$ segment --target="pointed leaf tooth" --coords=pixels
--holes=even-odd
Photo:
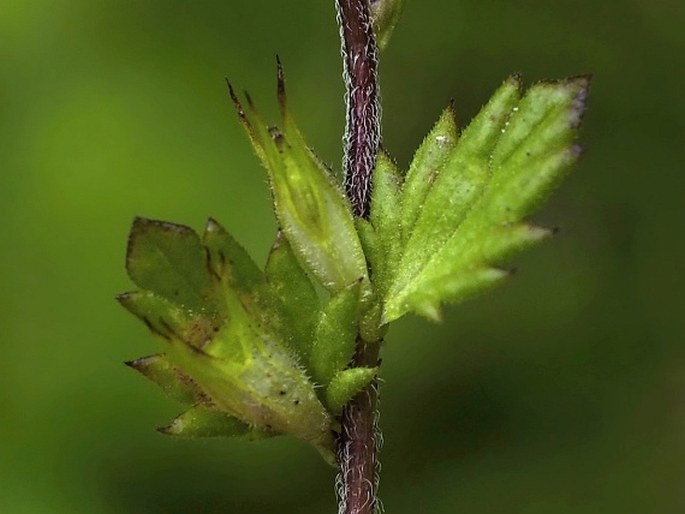
[[[201,406],[194,406],[177,417],[167,426],[157,429],[161,434],[183,438],[212,437],[239,437],[246,436],[252,440],[261,439],[275,435],[253,428],[227,413],[212,408]]]
[[[414,312],[430,321],[436,323],[440,323],[444,320],[442,311],[440,307],[440,301],[420,301],[413,304],[413,308]]]
[[[439,314],[437,318],[432,309],[441,302],[459,303],[498,284],[511,275],[510,271],[487,267],[482,267],[474,269],[461,271],[450,275],[443,276],[429,283],[422,284],[422,288],[407,299],[410,309],[415,310],[432,320],[440,321]],[[388,317],[392,317],[393,311],[389,311]]]
[[[490,264],[498,264],[502,263],[511,256],[529,248],[547,239],[553,235],[555,231],[533,225],[523,224],[514,224],[497,227],[489,232],[484,232],[478,243],[473,245],[472,262],[478,260]],[[462,261],[467,262],[466,256]]]
[[[531,247],[552,235],[552,231],[542,228],[521,223],[492,226],[484,224],[470,223],[474,218],[470,218],[459,228],[453,237],[434,258],[430,260],[423,273],[417,278],[415,287],[416,291],[422,289],[422,284],[433,283],[446,276],[467,273],[476,265],[493,265],[500,264],[512,255]]]
[[[231,100],[237,112],[241,125],[245,131],[255,153],[265,167],[269,162],[264,148],[256,133],[254,128],[251,123],[230,81],[226,77],[226,82]]]
[[[359,307],[361,283],[358,282],[334,295],[321,313],[316,329],[315,340],[311,356],[311,370],[314,380],[320,384],[327,385],[337,372],[347,367],[354,354],[359,322]]]
[[[458,129],[453,105],[451,103],[443,112],[438,121],[419,147],[413,158],[403,186],[402,197],[402,237],[406,243],[414,228],[415,224],[424,204],[426,196],[438,175],[442,170],[456,145],[458,138]]]
[[[340,371],[334,376],[326,390],[326,401],[329,412],[334,415],[339,415],[343,407],[356,395],[365,389],[376,378],[378,371],[378,367],[368,368],[360,367],[362,368],[353,368]]]
[[[283,138],[277,128],[268,126],[261,116],[249,94],[250,93],[244,92],[248,104],[249,116],[251,120],[252,129],[258,144],[261,148],[264,156],[263,163],[266,169],[275,172],[278,170],[282,170],[283,166],[280,155],[279,148],[283,143]]]
[[[159,386],[167,396],[181,403],[189,404],[206,403],[210,400],[193,381],[190,377],[174,367],[169,361],[164,354],[156,354],[124,363],[128,366],[134,369]]]
[[[566,148],[574,138],[584,111],[589,87],[589,80],[586,76],[566,80],[542,82],[535,84],[527,91],[510,120],[507,127],[492,156],[492,165],[495,170],[507,160],[520,160],[533,154],[547,153],[557,148]]]
[[[205,308],[212,299],[212,285],[206,265],[205,251],[197,234],[186,226],[146,219],[138,217],[134,220],[129,239],[126,261],[127,269],[131,280],[140,287],[153,292],[173,302],[191,309]]]
[[[149,291],[140,291],[120,295],[118,299],[127,310],[138,317],[155,333],[161,336],[169,343],[181,342],[190,346],[195,349],[201,348],[211,341],[223,322],[221,316],[208,310],[192,311],[184,309]]]
[[[589,85],[586,77],[554,83],[543,83],[533,86],[522,102],[519,111],[512,118],[508,132],[504,134],[502,143],[504,150],[494,156],[494,177],[492,186],[483,201],[498,219],[505,221],[518,220],[528,215],[546,199],[579,156],[579,148],[575,141]]]

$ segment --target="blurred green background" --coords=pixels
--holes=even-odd
[[[286,64],[293,107],[310,142],[326,160],[338,167],[343,116],[341,70],[332,1],[2,0],[0,8],[0,211],[2,288],[0,318],[0,511],[4,513],[208,513],[334,513],[333,472],[306,445],[284,438],[257,444],[226,440],[178,442],[160,436],[152,429],[169,421],[180,409],[121,362],[159,350],[143,326],[114,302],[114,295],[131,287],[123,267],[127,231],[135,214],[202,227],[208,214],[217,217],[262,263],[275,233],[265,178],[244,137],[225,94],[224,75],[250,91],[270,117],[276,115],[274,55],[278,52]],[[391,333],[384,356],[382,423],[385,433],[381,495],[389,513],[685,513],[685,348],[683,324],[685,102],[683,74],[685,7],[681,0],[548,1],[411,0],[382,63],[385,145],[403,165],[452,96],[463,125],[510,72],[521,71],[528,82],[592,71],[595,79],[584,135],[587,155],[538,220],[563,229],[557,240],[516,260],[520,274],[506,287],[447,311],[447,323],[434,327],[419,319],[404,319]]]

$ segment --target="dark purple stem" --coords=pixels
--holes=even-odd
[[[347,115],[344,142],[345,147],[344,158],[345,188],[356,216],[368,217],[370,198],[372,174],[381,138],[380,120],[381,116],[378,82],[378,51],[369,10],[368,0],[336,0],[340,24],[346,93]]]
[[[378,80],[378,52],[367,0],[336,0],[340,25],[346,90],[347,117],[344,140],[345,148],[344,157],[345,189],[355,215],[365,218],[369,216],[373,171],[381,137]],[[345,407],[341,419],[341,432],[338,439],[338,458],[340,465],[340,473],[338,478],[339,514],[374,514],[377,510],[377,469],[376,413],[377,391],[375,383],[354,397]],[[379,342],[368,343],[358,338],[356,353],[353,362],[354,366],[374,367],[378,365]]]

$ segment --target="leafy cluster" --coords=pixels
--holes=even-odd
[[[462,133],[458,134],[452,106],[448,107],[416,153],[406,175],[401,174],[386,155],[380,154],[375,172],[370,224],[358,221],[372,268],[377,270],[374,280],[383,299],[383,323],[388,323],[411,311],[435,320],[440,320],[440,303],[460,301],[503,280],[510,273],[497,267],[506,258],[548,237],[552,232],[521,221],[541,204],[581,153],[575,141],[584,109],[590,78],[585,76],[554,82],[537,83],[522,96],[520,80],[516,75],[507,80]]]
[[[128,363],[189,408],[161,432],[177,436],[244,436],[257,439],[286,433],[314,445],[330,463],[334,460],[334,437],[343,405],[377,376],[376,367],[350,367],[357,344],[380,344],[389,323],[410,311],[439,320],[441,303],[459,301],[502,280],[508,273],[497,267],[505,258],[549,236],[549,231],[522,222],[542,201],[580,153],[575,141],[589,83],[588,77],[536,84],[522,96],[518,78],[508,79],[466,129],[459,135],[452,107],[448,107],[416,153],[407,173],[401,173],[385,152],[377,156],[370,219],[355,218],[336,178],[307,146],[288,108],[282,69],[279,62],[278,95],[282,118],[281,130],[265,124],[248,96],[246,110],[229,84],[230,93],[245,131],[268,174],[279,231],[264,270],[255,264],[248,254],[216,221],[210,219],[202,236],[184,226],[139,218],[134,221],[128,245],[127,270],[138,291],[119,295],[119,301],[161,339],[165,352]]]

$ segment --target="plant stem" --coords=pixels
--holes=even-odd
[[[347,106],[344,152],[345,190],[356,215],[365,218],[369,216],[372,175],[381,138],[378,78],[378,52],[367,0],[335,0],[340,24]],[[377,480],[376,467],[377,435],[376,418],[377,384],[374,383],[351,400],[343,410],[341,421],[342,429],[338,439],[338,458],[340,465],[340,474],[338,478],[339,514],[372,514],[377,511],[378,501],[376,496]],[[353,366],[377,366],[380,342],[366,343],[359,336]]]
[[[369,10],[368,0],[336,0],[341,31],[341,36],[347,104],[344,159],[345,185],[347,195],[351,202],[356,215],[367,218],[369,212],[371,177],[381,138],[380,120],[381,116],[378,81],[378,51]]]

